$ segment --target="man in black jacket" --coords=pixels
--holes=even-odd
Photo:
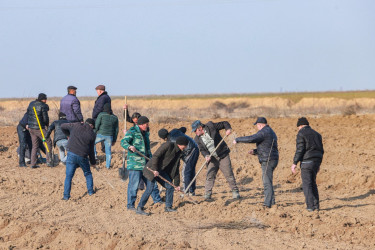
[[[105,86],[103,85],[98,85],[95,89],[98,95],[97,99],[95,102],[92,114],[92,119],[96,120],[97,116],[98,118],[99,113],[103,112],[104,106],[107,103],[111,104],[111,99],[108,94],[105,90]],[[112,115],[112,110],[111,113]]]
[[[17,132],[18,134],[20,147],[19,148],[19,167],[27,167],[25,160],[25,158],[26,148],[31,149],[32,149],[32,143],[29,131],[28,130],[28,116],[27,112],[26,112],[23,117],[20,121],[17,127]]]
[[[262,171],[262,178],[264,189],[264,195],[265,197],[263,206],[270,208],[271,206],[275,204],[275,199],[273,185],[273,172],[278,165],[279,155],[278,150],[277,137],[275,133],[269,125],[267,125],[267,120],[263,117],[258,117],[254,125],[256,125],[258,130],[256,134],[249,136],[240,137],[236,138],[233,142],[234,144],[239,143],[256,143],[257,148],[249,151],[249,154],[254,155],[258,155],[258,159],[261,165]]]
[[[317,186],[316,181],[316,176],[320,168],[323,157],[324,152],[322,140],[322,136],[317,132],[310,127],[308,120],[304,117],[299,118],[297,123],[298,131],[296,142],[296,150],[293,162],[291,169],[292,173],[296,174],[296,167],[299,161],[300,162],[302,183],[307,209],[309,211],[319,210],[319,195]]]
[[[218,170],[220,169],[224,175],[232,191],[232,196],[236,199],[240,198],[239,192],[233,172],[229,154],[230,150],[224,140],[215,152],[215,149],[222,140],[222,138],[219,132],[220,130],[225,129],[228,136],[231,132],[231,128],[230,124],[226,121],[216,123],[210,122],[203,124],[198,120],[192,123],[192,129],[196,136],[194,139],[197,144],[201,153],[205,158],[208,165],[207,170],[207,174],[205,186],[205,193],[204,197],[206,200],[210,200],[212,195],[212,191],[215,181]]]
[[[61,112],[59,114],[59,120],[54,121],[48,129],[46,134],[45,136],[48,140],[53,130],[54,132],[54,137],[53,142],[55,147],[57,145],[59,152],[61,162],[65,165],[66,163],[66,157],[67,157],[65,153],[67,146],[68,140],[67,136],[63,132],[61,128],[61,125],[65,123],[69,123],[69,122],[66,118],[66,117],[65,113]]]
[[[40,143],[43,139],[34,110],[34,106],[36,111],[40,124],[42,130],[43,130],[44,135],[49,124],[49,117],[48,115],[49,107],[46,103],[47,101],[47,97],[44,93],[40,93],[35,101],[30,102],[27,110],[28,118],[28,126],[32,141],[31,164],[31,168],[35,168],[40,167],[36,165],[37,159],[37,152]],[[47,155],[47,166],[53,167],[53,163],[51,161],[52,143],[50,139],[46,141],[47,145],[50,152]]]
[[[143,170],[143,174],[147,179],[146,190],[143,194],[137,208],[136,213],[142,215],[150,215],[144,211],[144,207],[146,204],[153,190],[155,185],[155,181],[158,181],[166,190],[166,195],[165,212],[175,212],[176,210],[172,208],[173,203],[173,199],[174,187],[160,178],[155,178],[160,175],[167,180],[172,183],[173,182],[176,187],[176,191],[180,191],[180,186],[179,165],[182,152],[185,149],[189,142],[187,138],[183,136],[176,138],[176,142],[166,142],[161,145],[156,151],[153,155],[152,159],[148,162]]]
[[[67,147],[68,151],[66,163],[66,176],[64,184],[64,191],[63,200],[68,200],[70,197],[71,186],[71,182],[74,176],[75,172],[78,167],[81,167],[85,176],[88,193],[90,196],[94,194],[93,185],[93,179],[92,174],[90,168],[90,164],[94,167],[96,166],[96,162],[95,158],[94,149],[96,134],[94,133],[95,123],[93,119],[89,118],[83,123],[78,122],[76,123],[65,123],[61,125],[61,129],[69,138]]]

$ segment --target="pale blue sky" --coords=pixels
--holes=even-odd
[[[110,95],[119,95],[241,93],[375,89],[375,0],[369,0],[168,0],[85,0],[0,0],[0,83],[1,87],[0,97],[35,97],[40,92],[44,92],[49,96],[64,96],[68,85],[75,85],[78,89],[77,96],[96,96],[95,87],[99,84],[105,84]]]

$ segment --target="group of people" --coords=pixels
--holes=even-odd
[[[126,111],[126,121],[133,123],[133,127],[126,131],[120,145],[128,151],[126,163],[129,180],[127,191],[127,209],[142,215],[149,215],[144,209],[150,195],[155,203],[165,203],[165,212],[172,212],[176,211],[173,207],[173,199],[174,191],[183,192],[187,195],[194,196],[196,187],[195,181],[196,175],[196,166],[200,152],[205,159],[207,170],[204,195],[204,200],[212,200],[213,190],[217,173],[221,170],[232,192],[232,199],[240,199],[240,194],[233,171],[230,156],[230,150],[225,141],[226,137],[232,133],[231,125],[227,121],[203,123],[199,120],[194,121],[191,126],[192,130],[195,134],[194,139],[186,135],[186,127],[176,128],[169,131],[164,128],[158,131],[158,135],[164,142],[153,154],[151,153],[149,123],[148,117],[135,113],[130,117]],[[31,168],[37,168],[37,151],[45,142],[48,152],[52,150],[51,132],[55,130],[53,144],[59,148],[61,162],[66,165],[66,175],[63,199],[67,201],[70,197],[71,181],[77,168],[81,167],[86,178],[88,195],[94,194],[93,181],[90,165],[96,168],[96,143],[102,142],[106,156],[106,168],[111,168],[111,148],[116,142],[119,130],[118,118],[112,113],[111,100],[102,84],[95,88],[98,95],[91,117],[84,121],[79,101],[76,95],[77,88],[73,86],[67,88],[68,94],[61,99],[60,106],[59,119],[55,121],[49,126],[47,96],[41,92],[36,100],[29,104],[27,111],[17,127],[20,141],[20,152],[19,167],[25,167],[25,153],[26,145],[30,143],[26,139],[28,132],[31,139]],[[308,211],[319,210],[319,197],[316,179],[324,153],[321,135],[310,127],[308,120],[304,117],[300,117],[297,123],[298,131],[296,144],[296,150],[291,171],[295,174],[297,165],[300,161],[302,184]],[[275,203],[275,196],[273,186],[273,173],[278,164],[279,158],[277,136],[264,117],[258,117],[254,124],[259,131],[253,135],[235,138],[232,144],[241,143],[256,143],[256,149],[250,150],[248,154],[257,155],[262,169],[262,177],[264,188],[264,207],[271,208]],[[137,206],[135,206],[138,191],[142,182],[147,186]],[[161,200],[157,182],[166,189],[165,202]],[[47,153],[47,166],[53,167],[51,153]],[[225,130],[225,138],[220,135],[220,130]],[[180,187],[180,172],[182,176],[182,191]],[[180,171],[180,159],[184,163]],[[129,107],[125,103],[124,110]]]

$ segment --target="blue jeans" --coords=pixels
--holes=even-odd
[[[56,144],[59,150],[59,153],[61,162],[66,163],[67,155],[65,153],[67,150],[66,149],[68,142],[68,140],[66,139],[62,139],[58,141],[57,140]]]
[[[275,198],[273,184],[273,172],[275,168],[276,168],[278,164],[278,160],[269,160],[269,162],[263,162],[261,163],[262,173],[262,178],[264,189],[264,197],[265,195],[264,201],[264,205],[268,207],[270,207],[275,204]]]
[[[172,207],[173,203],[173,201],[174,187],[169,184],[163,180],[157,177],[151,181],[147,179],[147,181],[146,186],[147,186],[146,190],[143,194],[138,205],[138,207],[143,208],[146,204],[150,195],[151,195],[153,191],[152,187],[156,184],[156,181],[160,183],[162,186],[166,188],[166,200],[165,207],[170,208]],[[172,183],[171,179],[168,174],[163,171],[159,171],[159,174],[166,179]]]
[[[140,180],[143,179],[143,180],[146,184],[146,191],[148,187],[149,188],[153,188],[151,190],[151,195],[153,199],[154,203],[162,202],[161,201],[161,199],[159,191],[156,182],[151,184],[153,185],[151,187],[148,182],[147,184],[147,180],[143,175],[143,174],[141,170],[129,170],[129,180],[127,192],[127,208],[131,208],[135,207],[135,202],[137,197],[137,193]]]
[[[94,192],[93,187],[93,179],[88,158],[86,157],[82,157],[73,153],[68,151],[66,165],[66,178],[64,184],[64,199],[70,199],[71,183],[74,175],[77,168],[80,167],[82,168],[84,175],[86,179],[86,183],[89,196],[90,194],[91,196]]]
[[[186,158],[182,169],[182,176],[184,183],[184,190],[187,187],[195,176],[195,170],[196,166],[199,156],[199,150],[198,148],[194,148],[191,152]],[[188,191],[188,192],[193,193],[195,192],[196,186],[196,182],[194,181],[190,187]]]
[[[97,134],[95,142],[96,145],[99,141],[100,142],[104,141],[105,150],[106,158],[106,168],[108,168],[109,170],[111,163],[111,149],[113,138],[113,136],[107,136],[99,134]],[[97,155],[96,148],[94,146],[95,156]]]

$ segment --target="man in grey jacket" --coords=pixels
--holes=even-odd
[[[255,135],[240,137],[236,138],[233,142],[234,144],[239,143],[256,143],[257,148],[249,151],[249,154],[253,155],[257,155],[262,169],[262,178],[264,189],[264,202],[263,206],[269,208],[275,204],[275,198],[273,186],[273,172],[278,164],[279,157],[277,141],[277,137],[275,133],[267,123],[266,118],[262,117],[258,117],[254,125],[256,125],[258,131]]]

